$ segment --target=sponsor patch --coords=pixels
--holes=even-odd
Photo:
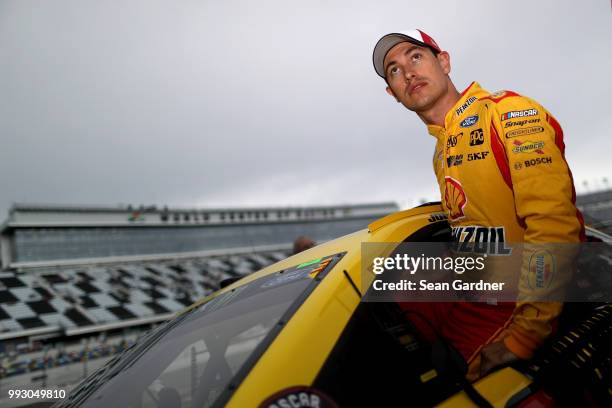
[[[456,135],[449,135],[447,139],[447,149],[453,147],[454,147],[457,145],[463,134],[462,132]]]
[[[532,118],[530,119],[529,119],[513,121],[512,120],[505,123],[504,128],[507,128],[515,126],[523,126],[527,124],[538,123],[542,120],[539,118]]]
[[[510,119],[534,116],[538,114],[538,110],[533,108],[532,109],[528,109],[519,111],[512,111],[504,113],[501,116],[501,121],[509,120]]]
[[[528,284],[531,289],[542,289],[550,287],[555,273],[555,263],[554,256],[549,252],[545,250],[540,250],[531,256],[529,263],[529,267]]]
[[[483,130],[480,128],[470,132],[470,140],[469,145],[472,146],[482,145],[484,142],[484,134]]]
[[[513,130],[506,133],[506,138],[513,138],[513,137],[529,135],[544,132],[544,128],[541,126],[534,126],[529,128],[517,129]]]
[[[506,91],[498,91],[490,95],[491,98],[496,99],[500,98],[506,95]]]
[[[524,168],[536,166],[544,164],[552,164],[552,157],[545,157],[541,158],[539,157],[534,159],[526,160],[524,162]]]
[[[506,139],[509,139],[513,137],[522,136],[532,135],[535,133],[542,133],[545,129],[541,126],[533,126],[528,128],[522,129],[516,129],[506,133]]]
[[[259,405],[259,408],[337,408],[338,406],[330,397],[315,388],[303,386],[294,387],[285,389],[269,397]]]
[[[533,142],[530,141],[522,142],[518,140],[513,141],[514,146],[512,152],[516,154],[523,153],[531,153],[544,154],[543,147],[545,146],[545,142],[541,141]]]
[[[447,165],[448,167],[457,166],[461,165],[463,161],[463,154],[458,154],[460,155],[451,155],[447,157]]]
[[[472,115],[474,116],[470,116],[465,119],[460,123],[460,127],[464,128],[468,128],[474,125],[478,122],[479,116],[477,115]]]
[[[458,116],[462,114],[467,108],[477,100],[477,98],[473,96],[471,96],[457,109],[456,110],[456,115]]]
[[[481,152],[473,153],[469,153],[467,156],[467,161],[472,161],[485,159],[488,156],[489,152],[487,151],[483,151]]]
[[[494,227],[472,226],[462,226],[458,227],[452,227],[452,237],[455,244],[455,250],[459,252],[468,252],[485,253],[495,255],[511,255],[512,249],[505,246],[505,228],[502,226]]]
[[[460,219],[465,217],[464,209],[468,202],[467,198],[460,182],[447,175],[445,181],[444,204],[448,211],[449,217],[452,221]]]

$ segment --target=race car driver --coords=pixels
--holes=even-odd
[[[442,204],[450,222],[454,240],[459,241],[510,242],[531,244],[576,243],[584,240],[584,227],[582,217],[575,205],[575,193],[571,173],[564,157],[563,130],[553,116],[536,101],[508,90],[490,94],[474,81],[460,94],[449,77],[451,69],[450,56],[426,33],[416,29],[384,35],[376,44],[373,54],[374,69],[385,80],[387,93],[417,115],[427,126],[428,132],[437,139],[433,157],[433,165],[441,193]],[[491,305],[480,303],[429,304],[428,317],[442,335],[458,349],[469,364],[468,378],[473,380],[497,366],[530,357],[549,335],[563,305],[559,302],[518,301],[510,304]],[[516,274],[527,274],[529,266],[523,259]],[[568,267],[568,262],[556,265]]]

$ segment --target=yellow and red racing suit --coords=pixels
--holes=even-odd
[[[433,165],[440,189],[443,207],[447,213],[455,241],[523,243],[575,243],[584,240],[584,229],[582,217],[575,205],[575,192],[571,173],[564,157],[563,131],[555,118],[543,107],[533,100],[510,91],[503,91],[491,94],[474,82],[461,94],[459,101],[446,115],[444,127],[431,125],[427,129],[437,140],[433,161]],[[528,358],[552,331],[551,324],[561,311],[562,304],[558,302],[519,302],[511,305],[507,322],[484,343],[502,339],[509,350],[522,358]],[[486,307],[469,313],[486,313]],[[527,268],[524,260],[518,269]],[[475,359],[480,348],[470,355]]]

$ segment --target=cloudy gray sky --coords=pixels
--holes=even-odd
[[[378,38],[387,32],[416,27],[426,30],[452,57],[454,83],[462,90],[474,79],[489,90],[510,89],[533,97],[554,113],[565,129],[568,159],[579,191],[603,186],[602,178],[612,176],[610,113],[612,106],[612,15],[609,0],[431,1],[326,1],[98,0],[0,0],[0,219],[12,202],[88,204],[147,204],[208,207],[217,206],[292,205],[371,202],[391,199],[406,207],[439,196],[430,164],[434,140],[415,116],[384,93],[384,82],[373,73],[370,51]]]

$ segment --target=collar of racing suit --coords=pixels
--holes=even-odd
[[[427,128],[429,133],[433,136],[438,139],[445,136],[445,129],[448,129],[453,121],[461,118],[469,106],[475,101],[483,96],[487,95],[490,93],[483,89],[478,82],[473,81],[460,95],[459,99],[445,115],[445,127],[434,125],[428,125]]]

